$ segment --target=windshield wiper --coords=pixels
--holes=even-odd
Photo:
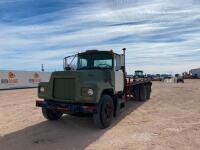
[[[112,68],[104,67],[94,67],[92,68],[90,69],[110,69]]]
[[[102,70],[103,69],[111,69],[113,68],[101,67],[94,67],[90,68],[86,67],[80,67],[82,68],[77,68],[77,70],[87,70],[98,69]]]
[[[79,67],[81,68],[77,68],[77,70],[82,70],[83,68],[83,70],[87,69],[91,69],[87,67]]]

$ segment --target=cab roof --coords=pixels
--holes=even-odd
[[[93,49],[95,50],[86,50],[85,52],[79,53],[79,55],[83,55],[87,54],[85,55],[98,54],[96,53],[101,54],[113,54],[111,55],[115,54],[120,55],[118,54],[113,52],[113,50],[108,50],[110,51],[106,50],[97,50]]]

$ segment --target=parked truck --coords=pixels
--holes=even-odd
[[[174,81],[176,83],[181,83],[179,82],[184,83],[184,77],[183,76],[179,74],[175,74]]]
[[[79,53],[75,55],[64,58],[64,71],[53,72],[49,81],[50,82],[41,82],[38,87],[38,97],[42,99],[36,101],[36,106],[42,107],[42,112],[44,117],[49,120],[57,120],[61,118],[63,114],[73,114],[71,115],[82,113],[87,114],[91,114],[93,117],[94,123],[98,128],[103,129],[109,127],[114,117],[116,117],[119,113],[122,108],[125,108],[125,104],[128,100],[132,100],[145,101],[150,99],[151,88],[152,82],[146,79],[139,81],[135,80],[134,76],[126,76],[125,55],[125,47],[123,50],[123,54],[118,54],[111,51],[88,50],[85,52]]]

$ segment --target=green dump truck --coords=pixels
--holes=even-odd
[[[125,107],[126,100],[134,99],[140,101],[145,101],[150,98],[151,88],[152,83],[148,80],[136,81],[133,76],[126,76],[125,57],[125,47],[122,54],[118,54],[111,51],[88,50],[85,52],[76,54],[72,56],[65,57],[63,62],[64,71],[53,72],[49,81],[40,83],[38,87],[38,97],[44,100],[36,100],[36,107],[42,107],[43,116],[49,120],[57,120],[61,118],[63,114],[77,114],[81,113],[88,114],[92,114],[94,123],[97,127],[102,129],[109,127],[114,117],[118,115],[121,109]]]

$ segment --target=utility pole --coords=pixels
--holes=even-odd
[[[44,72],[44,64],[42,64],[41,67],[41,71]]]

